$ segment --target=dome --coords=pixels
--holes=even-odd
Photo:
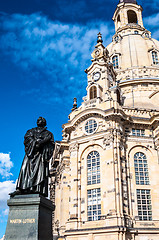
[[[126,107],[130,107],[153,109],[159,110],[158,102],[159,102],[159,54],[159,41],[152,39],[149,32],[142,32],[140,35],[135,29],[136,33],[129,34],[121,37],[120,35],[115,35],[111,44],[109,44],[107,48],[109,52],[111,62],[112,62],[117,73],[117,80],[122,90],[123,98],[123,105]]]
[[[125,33],[121,32],[114,35],[112,43],[108,45],[107,49],[108,49],[110,57],[111,62],[112,62],[117,73],[117,80],[121,88],[123,97],[123,105],[126,107],[145,109],[145,108],[159,110],[158,101],[159,103],[159,42],[151,37],[151,33],[146,30],[142,31],[139,30],[135,27],[131,26]]]
[[[159,110],[159,106],[155,103],[159,102],[159,41],[151,38],[151,32],[145,29],[143,24],[142,11],[142,6],[138,5],[136,0],[120,0],[120,3],[131,3],[129,4],[119,4],[116,9],[113,18],[114,23],[116,32],[112,39],[112,43],[107,47],[111,61],[117,74],[116,79],[119,85],[121,92],[123,103],[122,101],[123,106],[133,108],[143,108]]]
[[[159,48],[159,41],[155,40],[150,37],[150,33],[146,32],[142,34],[138,33],[140,32],[134,29],[132,29],[132,34],[126,34],[125,36],[121,36],[120,34],[115,35],[112,43],[108,45],[107,49],[108,49],[111,59],[114,55],[118,55],[119,57],[119,67],[115,70],[119,72],[126,71],[128,70],[126,69],[134,69],[146,67],[150,68],[155,67],[156,71],[159,71],[157,64],[153,64],[152,52],[156,50],[158,54]],[[136,74],[135,72],[135,77],[139,77],[137,72]],[[122,75],[119,80],[120,80],[124,77],[125,78],[126,77]],[[131,77],[133,76],[128,76]]]
[[[124,36],[119,35],[121,34],[116,34],[113,39],[112,43],[108,45],[107,49],[108,49],[110,57],[113,63],[113,57],[116,56],[118,57],[118,66],[115,66],[118,74],[117,78],[120,82],[121,81],[125,79],[131,79],[135,78],[146,77],[159,76],[159,67],[158,62],[159,58],[158,54],[159,50],[159,41],[156,40],[151,38],[151,36],[149,32],[144,32],[140,34],[139,31],[131,29],[132,33],[133,34],[127,34]],[[155,61],[156,58],[156,63]]]

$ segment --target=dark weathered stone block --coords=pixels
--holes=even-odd
[[[31,194],[27,195],[17,195],[13,198],[9,199],[7,203],[9,207],[9,213],[6,231],[5,238],[5,240],[26,240],[30,239],[31,240],[51,240],[53,239],[52,232],[52,212],[55,208],[50,200],[38,194]]]

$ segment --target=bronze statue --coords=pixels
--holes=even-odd
[[[48,196],[48,188],[49,166],[49,161],[53,154],[55,143],[54,145],[54,141],[53,134],[46,129],[46,121],[43,117],[39,117],[37,121],[37,127],[28,130],[24,137],[25,153],[26,153],[23,161],[18,179],[16,187],[16,191],[12,193],[10,193],[11,197],[13,197],[18,194],[25,194],[38,193],[46,197]]]

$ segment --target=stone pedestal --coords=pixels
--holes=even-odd
[[[51,240],[53,239],[52,230],[52,212],[54,211],[55,207],[56,206],[53,206],[52,202],[44,197],[38,194],[32,194],[28,195],[18,195],[13,198],[9,199],[7,203],[9,207],[9,213],[6,231],[5,236],[5,240],[29,240],[27,239],[34,240]]]

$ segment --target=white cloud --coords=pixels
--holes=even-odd
[[[7,216],[9,212],[9,209],[8,208],[2,211],[2,215]]]
[[[158,28],[159,22],[159,13],[155,14],[154,14],[143,19],[144,23],[144,25],[147,29],[151,31],[152,35],[152,37],[158,40],[159,38],[159,32]]]
[[[144,23],[149,26],[152,27],[156,27],[157,26],[158,28],[159,22],[159,13],[155,14],[154,14],[145,18],[144,19]]]
[[[13,181],[3,181],[5,182],[0,182],[0,209],[3,210],[3,213],[6,214],[7,202],[8,197],[9,199],[9,193],[14,191],[15,189],[15,182]]]
[[[0,176],[1,174],[2,178],[6,178],[10,176],[11,175],[12,175],[10,171],[13,166],[13,164],[10,158],[10,154],[2,153],[0,153]]]
[[[1,29],[0,45],[1,51],[6,55],[10,57],[14,63],[30,74],[36,79],[38,79],[38,83],[36,87],[35,98],[39,100],[48,102],[50,101],[54,102],[58,101],[65,103],[76,93],[76,97],[83,96],[81,85],[86,84],[86,76],[83,70],[91,64],[91,53],[94,49],[96,43],[97,33],[101,31],[105,45],[111,41],[111,37],[114,31],[113,23],[98,21],[90,22],[84,25],[76,24],[68,24],[56,21],[51,21],[45,16],[38,13],[30,15],[23,15],[17,14],[0,16],[0,31]],[[28,95],[34,92],[35,88],[31,87],[29,91],[25,91],[22,93]],[[62,93],[61,84],[65,90],[65,94]],[[71,77],[75,78],[72,85]]]
[[[7,220],[8,210],[7,204],[7,200],[9,197],[9,193],[14,191],[15,189],[15,182],[10,180],[8,180],[6,181],[0,182],[0,222],[2,223],[6,221]],[[13,164],[10,158],[10,154],[0,153],[0,176],[1,176],[3,180],[4,178],[7,179],[12,175],[10,171],[13,165]]]

